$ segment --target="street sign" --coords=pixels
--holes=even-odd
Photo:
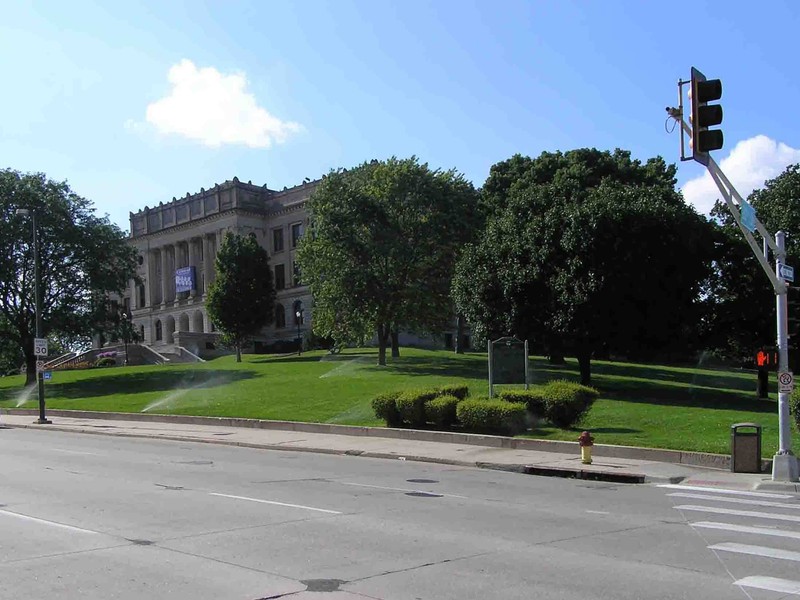
[[[753,206],[745,200],[743,200],[740,207],[741,209],[741,221],[743,226],[751,232],[755,232],[757,227],[756,224],[756,215]]]
[[[778,276],[788,282],[794,282],[794,274],[793,267],[787,265],[781,264]]]
[[[52,378],[52,371],[44,371],[43,375],[43,379],[46,381],[51,380]]]
[[[42,372],[44,372],[45,368],[45,362],[40,360],[36,362],[36,369],[37,373]]]
[[[34,338],[34,356],[48,356],[48,340],[45,338]]]
[[[792,393],[794,385],[793,382],[793,372],[782,372],[778,374],[779,389],[779,393]]]

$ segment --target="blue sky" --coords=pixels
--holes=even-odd
[[[460,170],[479,187],[493,164],[518,152],[530,155],[579,147],[626,148],[641,160],[656,155],[678,162],[678,135],[665,133],[665,106],[676,104],[676,81],[694,66],[723,81],[725,147],[716,156],[743,194],[800,159],[797,33],[800,29],[800,3],[588,1],[406,1],[99,2],[82,1],[0,2],[0,59],[5,84],[0,99],[0,168],[45,172],[54,179],[64,180],[127,231],[129,213],[235,177],[278,189],[374,158],[416,155],[433,166]],[[702,210],[716,197],[698,164],[683,163],[678,176],[688,199]]]

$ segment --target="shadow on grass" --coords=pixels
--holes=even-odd
[[[316,363],[320,361],[320,357],[316,356],[311,356],[292,354],[294,355],[275,356],[277,355],[267,356],[261,358],[247,361],[254,364],[275,363]]]
[[[396,359],[387,358],[387,370],[404,376],[429,376],[448,377],[468,379],[488,379],[488,368],[486,359],[465,360],[464,355],[441,357],[404,357]]]
[[[216,370],[190,371],[165,369],[151,372],[113,374],[66,383],[47,383],[47,394],[52,397],[74,399],[106,396],[121,393],[132,393],[170,391],[185,388],[208,388],[226,385],[230,383],[259,376],[255,372]],[[19,395],[21,388],[0,390],[0,401],[12,400]]]

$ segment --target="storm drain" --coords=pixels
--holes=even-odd
[[[407,496],[417,497],[438,498],[444,497],[442,495],[428,492],[420,491],[414,491],[412,492],[406,492]]]
[[[405,481],[412,483],[423,483],[428,484],[439,483],[439,481],[438,480],[428,479],[417,478],[413,479],[408,479]]]
[[[150,541],[152,540],[136,539],[132,539],[126,538],[127,540],[128,541],[135,545],[146,546],[152,545],[156,542]]]
[[[344,580],[334,579],[313,579],[309,580],[302,580],[301,583],[307,586],[307,592],[331,592],[338,591],[340,586],[345,583],[348,583]]]

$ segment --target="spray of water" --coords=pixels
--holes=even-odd
[[[352,376],[354,371],[359,370],[364,365],[371,363],[374,359],[368,356],[361,356],[340,364],[326,373],[320,376],[320,378],[325,378],[337,376],[348,375]]]
[[[36,388],[36,384],[35,383],[25,387],[16,397],[15,400],[15,407],[19,408],[27,402],[30,398]]]
[[[191,386],[174,390],[164,397],[153,402],[144,407],[140,412],[148,412],[152,410],[163,408],[164,409],[173,409],[179,406],[190,406],[208,404],[208,399],[190,398],[183,397],[190,392],[201,388],[214,386],[220,381],[220,377],[210,380],[206,380]]]

